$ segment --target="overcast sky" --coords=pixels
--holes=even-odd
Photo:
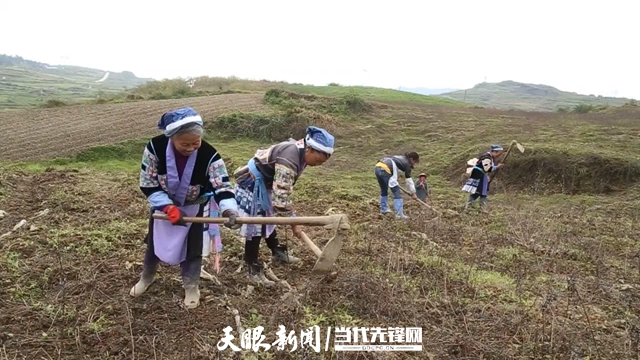
[[[270,0],[190,0],[170,1],[112,0],[105,2],[60,0],[18,1],[0,0],[0,52],[49,63],[78,65],[113,71],[129,70],[141,77],[165,78],[207,75],[277,80],[319,85],[335,82],[346,85],[367,85],[385,87],[469,88],[482,81],[494,82],[508,80],[551,85],[563,90],[589,94],[625,96],[640,99],[640,23],[637,18],[640,2],[633,0],[584,1],[556,0],[517,1],[471,0],[362,1],[348,0],[298,1]]]

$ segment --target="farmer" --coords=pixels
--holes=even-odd
[[[425,173],[421,173],[415,183],[416,193],[417,198],[423,201],[426,201],[428,196],[431,193],[426,180],[427,176]]]
[[[473,206],[474,202],[479,198],[480,198],[481,207],[485,213],[488,211],[488,201],[487,197],[489,189],[489,183],[488,172],[494,172],[503,167],[503,164],[495,165],[494,160],[502,154],[504,150],[500,145],[492,145],[489,152],[486,153],[479,156],[477,161],[471,172],[470,177],[461,190],[470,194],[465,206],[465,210]]]
[[[225,226],[236,229],[237,205],[225,164],[217,150],[211,145],[202,139],[203,122],[199,114],[190,107],[165,112],[157,125],[165,133],[151,139],[144,150],[140,175],[140,188],[149,201],[152,212],[163,212],[171,221],[150,219],[148,232],[145,241],[147,245],[142,274],[140,280],[130,291],[130,296],[138,296],[144,293],[153,282],[160,261],[172,265],[180,264],[185,292],[184,304],[188,308],[196,308],[199,303],[199,280],[201,269],[202,257],[208,255],[210,241],[208,226],[201,223],[185,223],[182,217],[209,217],[209,204],[212,196],[222,216],[230,218]]]
[[[240,215],[250,217],[294,216],[290,198],[294,185],[302,173],[306,166],[319,166],[326,162],[334,152],[334,137],[325,130],[311,125],[306,130],[306,137],[297,141],[292,139],[273,145],[266,149],[259,149],[247,164],[237,169],[234,173],[236,181],[235,193]],[[274,283],[264,276],[262,263],[258,263],[260,240],[265,237],[267,245],[271,251],[273,260],[286,263],[295,263],[301,260],[288,254],[286,245],[280,245],[277,236],[275,225],[262,225],[244,224],[240,230],[240,234],[245,237],[245,251],[244,258],[248,268],[248,277],[255,283],[271,287]],[[293,225],[292,229],[295,236],[301,238],[302,225]]]
[[[398,180],[398,171],[403,171],[408,192],[414,197],[416,191],[413,180],[411,178],[411,172],[415,165],[419,163],[419,156],[414,150],[401,155],[391,156],[382,158],[375,166],[375,174],[379,184],[381,192],[380,204],[381,208],[381,213],[385,214],[391,212],[388,208],[388,188],[391,188],[394,198],[394,209],[396,214],[396,218],[408,219],[403,210],[403,199],[400,190]]]

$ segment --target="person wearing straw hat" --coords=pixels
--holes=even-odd
[[[306,136],[299,140],[291,139],[271,146],[265,149],[259,149],[247,164],[237,169],[234,173],[236,184],[235,190],[240,216],[252,217],[295,216],[290,198],[295,184],[307,166],[319,166],[325,163],[332,155],[334,151],[334,137],[324,129],[310,125],[306,130]],[[272,259],[279,262],[294,263],[301,261],[296,257],[290,255],[286,246],[279,244],[276,231],[275,225],[262,225],[244,224],[240,229],[240,233],[245,239],[245,247],[244,258],[248,268],[248,276],[251,281],[267,286],[271,286],[275,284],[264,276],[263,265],[258,260],[260,242],[263,237],[272,253]],[[293,225],[292,229],[295,236],[301,238],[302,225]]]
[[[411,177],[411,172],[415,165],[419,163],[419,155],[413,150],[402,155],[388,156],[379,160],[375,167],[374,173],[379,183],[381,193],[380,198],[380,205],[381,213],[385,214],[390,212],[388,205],[388,189],[391,188],[394,198],[394,209],[396,214],[396,218],[403,219],[408,219],[403,210],[404,204],[398,181],[398,175],[400,171],[404,173],[405,180],[408,192],[414,197],[416,191],[414,183]]]
[[[418,177],[418,178],[415,182],[416,195],[418,199],[422,200],[422,201],[426,202],[427,198],[430,194],[431,192],[429,188],[426,180],[427,178],[427,174],[425,173],[421,173]]]
[[[188,308],[196,308],[199,303],[199,281],[203,257],[208,255],[210,245],[209,226],[201,223],[185,223],[183,217],[208,217],[211,200],[215,202],[214,209],[230,219],[224,225],[235,230],[240,226],[235,223],[238,213],[238,208],[223,158],[214,147],[202,139],[203,123],[201,116],[191,107],[164,112],[157,126],[165,133],[151,139],[144,149],[140,174],[140,189],[147,198],[152,212],[160,212],[168,215],[169,221],[154,219],[150,213],[148,232],[145,241],[147,245],[141,278],[130,291],[130,295],[134,297],[142,295],[154,281],[158,266],[161,261],[170,265],[180,264],[185,292],[184,304]],[[210,233],[216,234],[215,227]]]
[[[489,152],[483,154],[478,157],[477,161],[473,167],[469,178],[461,190],[470,194],[465,205],[465,210],[466,210],[473,206],[474,203],[479,197],[482,210],[487,213],[488,209],[488,200],[489,184],[488,173],[497,171],[503,167],[503,164],[495,165],[494,160],[502,154],[504,150],[501,145],[492,145]]]

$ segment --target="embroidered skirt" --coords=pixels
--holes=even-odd
[[[478,171],[474,169],[470,177],[465,184],[462,189],[462,191],[467,192],[471,194],[477,194],[483,196],[487,196],[489,189],[489,183],[487,174],[483,174]]]

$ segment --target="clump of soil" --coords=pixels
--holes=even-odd
[[[528,148],[523,155],[512,148],[512,153],[507,160],[504,169],[492,184],[492,192],[498,192],[505,189],[511,191],[534,194],[606,194],[627,189],[637,184],[640,179],[640,162],[631,160],[593,153],[578,153],[547,148]],[[448,177],[457,183],[466,179],[465,173],[467,160],[477,156],[473,154],[461,157],[449,168]]]

